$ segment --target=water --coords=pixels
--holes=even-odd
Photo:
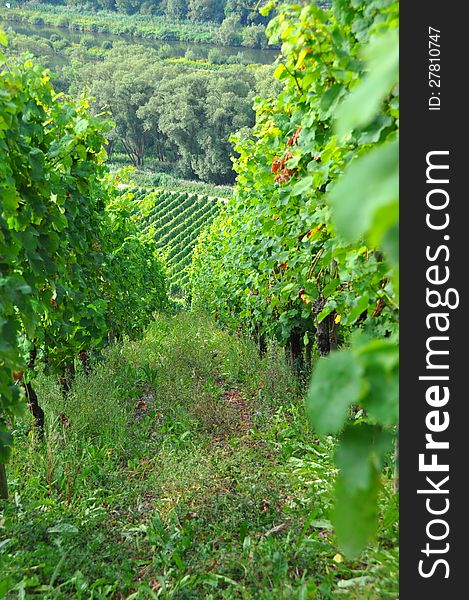
[[[216,48],[219,55],[225,59],[242,53],[244,59],[250,63],[267,64],[273,63],[279,51],[275,49],[254,49],[230,46],[219,46],[190,42],[176,42],[157,40],[144,40],[123,35],[115,35],[103,33],[71,31],[67,29],[48,26],[42,26],[13,22],[4,23],[5,30],[10,29],[20,34],[29,36],[34,35],[49,39],[51,35],[55,34],[73,43],[79,43],[83,37],[95,39],[97,47],[101,45],[104,41],[108,40],[112,42],[123,41],[157,49],[164,47],[170,57],[183,57],[189,49],[196,59],[206,59],[211,49]]]

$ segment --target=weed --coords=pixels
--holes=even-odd
[[[285,364],[283,352],[273,345],[261,359],[252,340],[218,330],[202,316],[181,313],[173,317],[158,316],[142,340],[113,345],[89,375],[79,371],[70,394],[64,399],[54,380],[41,374],[35,384],[46,415],[46,439],[39,447],[30,436],[31,423],[27,414],[16,428],[14,456],[8,467],[11,500],[0,505],[0,597],[58,599],[188,599],[297,600],[338,598],[383,599],[397,598],[397,502],[389,473],[381,502],[379,540],[354,563],[342,558],[328,519],[332,500],[334,438],[317,438],[308,428],[300,401],[301,389]]]

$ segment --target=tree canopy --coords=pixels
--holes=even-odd
[[[158,15],[163,15],[169,18],[178,20],[186,18],[195,21],[222,23],[225,17],[236,16],[243,25],[255,23],[266,23],[266,18],[259,14],[257,8],[258,2],[253,0],[242,1],[238,0],[35,0],[34,4],[46,4],[88,9],[114,11],[129,15],[137,14]]]

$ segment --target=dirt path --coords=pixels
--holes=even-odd
[[[248,402],[240,389],[232,388],[233,389],[228,389],[223,392],[223,397],[229,408],[233,410],[236,416],[237,422],[240,431],[247,432],[252,428],[252,410]]]

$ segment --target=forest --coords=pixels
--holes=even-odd
[[[8,3],[0,13],[0,598],[84,599],[398,599],[399,414],[398,409],[399,338],[398,171],[399,119],[399,6],[396,0],[334,0],[330,2],[145,1],[127,0]],[[252,27],[265,38],[250,55],[242,37]],[[229,23],[240,39],[224,37]]]
[[[266,23],[267,19],[256,10],[257,3],[252,1],[227,0],[103,0],[36,0],[33,4],[46,4],[60,6],[76,7],[81,9],[113,11],[129,15],[135,14],[156,15],[163,15],[170,19],[200,21],[221,23],[224,18],[233,17],[238,18],[240,23],[244,25],[248,23]]]
[[[141,169],[146,165],[154,172],[166,173],[183,179],[195,179],[215,184],[233,184],[234,175],[230,158],[232,147],[230,136],[232,131],[252,127],[255,120],[253,104],[256,95],[278,90],[280,86],[274,81],[272,65],[266,64],[247,64],[240,55],[220,55],[215,47],[209,49],[205,58],[199,58],[191,47],[181,56],[173,56],[173,49],[164,45],[153,47],[121,41],[96,40],[91,36],[83,36],[75,42],[70,42],[60,34],[52,33],[47,37],[11,32],[8,53],[16,55],[29,52],[54,71],[53,80],[56,89],[77,96],[84,90],[93,100],[93,109],[97,114],[104,110],[117,126],[108,135],[107,152],[110,160],[120,160]]]
[[[115,11],[129,15],[133,14],[162,15],[169,19],[182,20],[186,19],[198,22],[209,22],[222,23],[224,19],[236,19],[241,25],[256,24],[267,24],[268,18],[258,10],[259,2],[251,0],[128,0],[32,0],[30,4],[45,4],[74,7],[91,10]],[[318,1],[318,5],[325,8],[330,6],[331,2],[327,0]]]

